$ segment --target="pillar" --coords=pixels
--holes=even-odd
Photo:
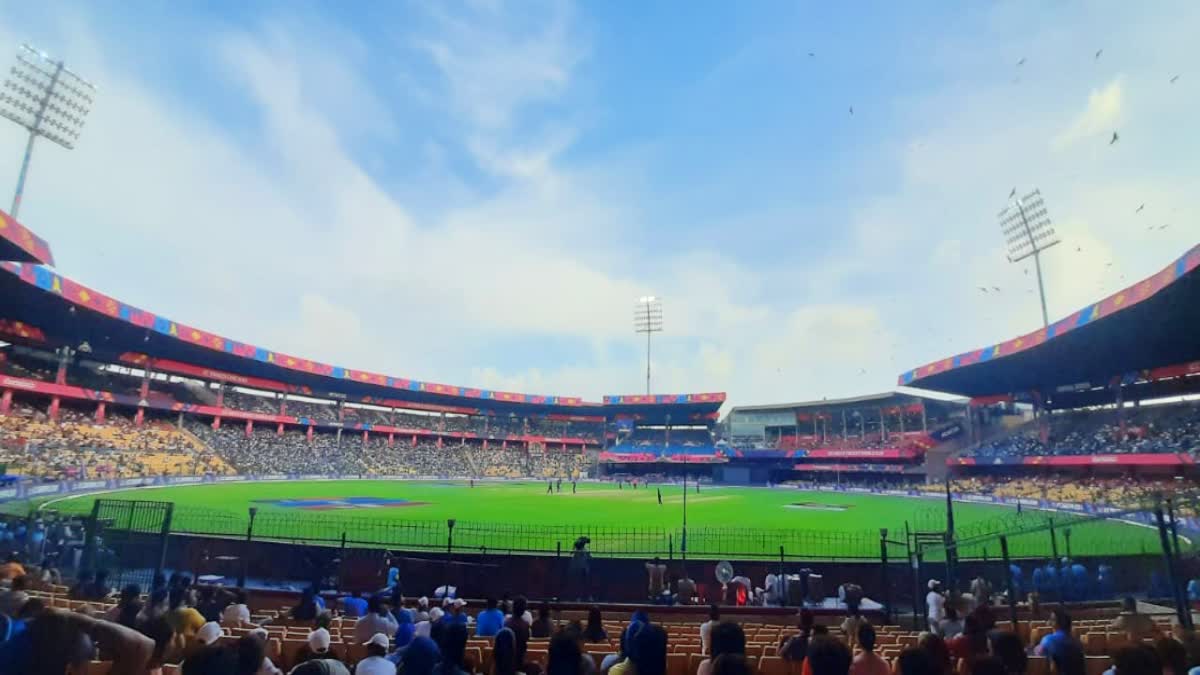
[[[344,423],[345,416],[344,407],[344,402],[340,400],[337,403],[337,421],[340,423]]]
[[[224,408],[224,397],[225,385],[222,383],[218,383],[216,399],[216,408]],[[213,427],[218,429],[219,423]]]
[[[390,432],[389,431],[387,444],[389,448],[395,447],[394,446],[394,433]]]
[[[60,399],[57,395],[52,398],[48,412],[49,419],[53,422],[57,422],[60,404]]]
[[[927,421],[926,408],[923,401],[920,406],[921,414],[922,432],[927,432]]]
[[[368,431],[364,429],[362,433],[362,441],[364,446],[368,445],[369,433]]]
[[[284,433],[284,424],[280,421],[277,426],[277,436],[282,436]]]
[[[103,424],[105,420],[106,407],[106,403],[104,401],[100,401],[97,406],[95,413],[95,420],[97,424]]]
[[[314,429],[313,424],[308,424],[306,432],[307,440],[311,443],[313,439]]]
[[[144,407],[139,406],[135,415],[135,426],[139,427],[143,426],[144,422],[145,415],[145,411]]]
[[[13,395],[12,390],[6,389],[0,396],[0,414],[8,415],[11,411]]]
[[[440,450],[443,446],[443,440],[441,436],[437,436],[436,447]]]
[[[485,437],[482,442],[482,449],[485,450],[488,448],[488,441]]]
[[[143,377],[139,389],[139,398],[142,400],[147,400],[149,395],[151,372],[148,366],[144,371]]]
[[[414,434],[411,439],[411,445],[412,447],[416,447],[417,443],[417,436]]]
[[[253,430],[253,419],[246,419],[245,434],[247,438],[251,437]]]
[[[72,354],[70,347],[63,347],[57,350],[59,357],[59,361],[55,376],[55,383],[61,385],[66,385],[66,380],[67,366]]]
[[[280,396],[279,416],[286,416],[287,412],[287,394],[283,392]]]
[[[502,450],[506,450],[507,448],[507,440],[502,440]]]
[[[221,424],[221,419],[220,414],[214,417],[212,424],[212,428],[215,430],[220,428]]]

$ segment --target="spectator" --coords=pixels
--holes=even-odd
[[[859,624],[857,635],[857,641],[862,650],[853,660],[849,670],[849,675],[890,675],[891,670],[887,661],[875,653],[876,633],[873,627],[868,622]]]
[[[236,588],[233,592],[232,602],[222,609],[220,622],[224,625],[231,626],[241,626],[252,625],[245,591],[241,588]]]
[[[971,614],[965,618],[963,632],[947,642],[952,658],[961,658],[970,661],[988,654],[988,643],[987,634],[976,614]]]
[[[397,649],[402,648],[410,644],[415,635],[415,625],[412,619],[412,613],[407,611],[396,612],[397,626],[396,632],[394,635],[394,642]]]
[[[714,660],[712,670],[712,675],[753,675],[752,671],[747,662],[745,655],[741,654],[724,654]]]
[[[15,552],[7,555],[4,564],[0,565],[0,581],[9,580],[26,575],[26,571],[20,560],[19,556]]]
[[[920,635],[917,646],[928,655],[931,666],[941,675],[949,675],[953,669],[950,653],[945,641],[938,635],[930,633]]]
[[[1001,661],[1006,673],[1010,675],[1025,675],[1027,668],[1028,658],[1023,644],[1016,634],[1009,632],[996,632],[989,637],[991,653]]]
[[[945,608],[943,619],[938,624],[938,628],[937,632],[944,640],[949,640],[958,636],[963,630],[964,625],[963,621],[959,619],[957,609],[952,605]]]
[[[701,643],[701,652],[706,655],[711,655],[710,648],[710,637],[712,629],[720,622],[720,610],[718,604],[711,604],[709,608],[709,618],[707,622],[702,623],[699,630]]]
[[[515,675],[517,669],[515,636],[512,630],[505,626],[496,634],[493,647],[493,666],[492,673],[483,675]]]
[[[851,664],[851,654],[849,648],[842,642],[830,636],[820,636],[810,642],[807,658],[807,663],[812,675],[847,675]]]
[[[1163,665],[1157,653],[1153,647],[1143,644],[1135,644],[1120,648],[1113,653],[1112,657],[1113,665],[1112,672],[1116,675],[1163,675]]]
[[[702,660],[699,665],[697,675],[712,675],[713,660],[724,654],[745,654],[745,634],[739,625],[732,622],[726,621],[718,623],[711,633],[711,653],[709,657]]]
[[[288,675],[350,675],[350,672],[345,665],[341,661],[332,659],[313,659],[299,664],[290,671]]]
[[[1064,642],[1055,648],[1049,656],[1054,672],[1058,675],[1086,675],[1085,655],[1082,646],[1076,642]]]
[[[389,638],[397,632],[398,622],[389,613],[382,597],[375,595],[368,600],[368,613],[356,621],[354,631],[355,640],[364,645],[376,634],[381,634]]]
[[[171,651],[176,635],[172,627],[165,617],[160,618],[144,623],[138,628],[139,632],[153,640],[154,646],[148,666],[148,670],[155,675],[160,675],[162,667],[167,662],[169,657],[176,656]]]
[[[18,615],[29,598],[27,591],[29,587],[29,576],[24,574],[12,578],[10,590],[0,592],[0,614],[4,614],[10,617],[14,617]]]
[[[911,647],[903,650],[897,659],[897,669],[898,675],[940,675],[941,671],[935,667],[928,652],[916,647]]]
[[[489,596],[485,601],[485,609],[479,613],[476,619],[476,637],[494,637],[503,628],[504,616],[503,612],[498,609],[498,604],[496,598]]]
[[[843,621],[840,627],[842,634],[846,636],[849,647],[852,649],[856,646],[858,632],[858,628],[867,621],[861,616],[859,603],[857,600],[847,601],[847,616]]]
[[[465,663],[465,650],[468,639],[468,631],[466,625],[462,623],[451,623],[445,627],[440,644],[441,662],[436,671],[436,675],[467,675],[464,668]]]
[[[313,660],[331,659],[338,660],[340,656],[331,647],[331,633],[323,627],[311,631],[306,639],[306,643],[298,650],[296,658],[297,663]]]
[[[136,628],[138,617],[144,607],[140,599],[141,589],[139,585],[135,583],[127,585],[121,589],[116,606],[109,611],[105,618],[130,628]]]
[[[165,616],[175,633],[186,638],[192,637],[206,622],[205,618],[192,606],[192,593],[189,589],[179,586],[169,591],[169,610]]]
[[[239,673],[246,675],[281,675],[280,671],[272,662],[266,654],[267,634],[266,629],[256,628],[237,640],[236,647]]]
[[[383,633],[375,633],[364,642],[367,656],[356,665],[355,675],[395,675],[397,669],[395,664],[387,658],[389,646],[389,637]]]
[[[1034,650],[1036,654],[1053,658],[1056,652],[1065,645],[1072,645],[1076,642],[1071,633],[1072,620],[1068,612],[1060,606],[1053,610],[1052,618],[1055,630],[1044,637]]]
[[[403,651],[400,660],[404,675],[433,675],[440,658],[440,654],[437,646],[429,637],[416,637],[410,645]],[[376,675],[380,673],[391,675],[397,670],[394,665],[390,671],[383,667],[374,674],[356,670],[356,675]]]
[[[513,614],[506,619],[505,625],[514,635],[514,661],[518,670],[524,670],[527,647],[530,636],[530,623],[522,617],[526,612],[527,601],[523,596],[519,596],[513,600]]]
[[[632,644],[632,639],[646,624],[639,621],[634,621],[620,634],[618,652],[615,654],[610,654],[604,658],[600,665],[601,672],[609,672],[612,667],[620,663],[626,662],[629,657]]]
[[[95,652],[96,643],[103,643],[112,659],[111,675],[139,675],[145,671],[154,650],[154,641],[135,631],[111,622],[95,619],[82,613],[47,610],[30,622],[24,631],[0,645],[0,667],[6,675],[39,675],[43,673],[84,673]]]
[[[240,675],[247,675],[240,672],[237,653],[234,649],[220,645],[204,646],[186,658],[182,665],[182,675],[226,675],[233,673]]]
[[[214,622],[208,622],[197,631],[195,638],[197,643],[204,646],[211,645],[217,642],[223,634],[222,629],[218,623]]]
[[[664,593],[666,589],[664,581],[667,568],[662,562],[660,558],[656,556],[653,561],[645,564],[648,577],[648,597],[653,602],[657,601]]]
[[[583,631],[582,635],[585,641],[589,643],[604,643],[608,641],[608,636],[603,626],[602,614],[599,606],[592,606],[589,610],[587,624]]]
[[[1137,611],[1137,601],[1131,596],[1125,596],[1122,602],[1122,610],[1109,626],[1112,630],[1125,633],[1131,642],[1139,642],[1145,638],[1156,636],[1158,631],[1152,619],[1148,616]]]
[[[609,671],[610,675],[666,675],[667,649],[667,633],[660,627],[653,624],[645,624],[632,638],[632,643],[629,647],[629,658],[625,661],[614,665]]]
[[[532,638],[539,639],[548,638],[553,632],[555,627],[551,615],[550,605],[544,602],[538,607],[538,614],[530,629]]]
[[[807,657],[808,643],[812,633],[815,617],[809,609],[801,609],[798,615],[799,633],[784,640],[778,650],[783,659],[799,663]]]
[[[582,675],[583,654],[577,640],[566,631],[559,631],[550,642],[548,652],[546,671],[546,675]]]
[[[928,592],[926,596],[927,617],[931,632],[937,633],[940,628],[940,623],[945,617],[945,607],[946,603],[944,595],[941,592],[939,580],[930,580],[927,585],[928,587]]]
[[[345,617],[359,618],[365,615],[368,610],[368,604],[361,596],[361,592],[356,592],[341,599],[342,612]]]
[[[94,573],[88,570],[82,570],[79,574],[74,585],[68,589],[68,598],[78,600],[86,600],[87,591],[91,586],[94,581]]]

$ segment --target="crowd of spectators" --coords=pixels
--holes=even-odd
[[[1098,476],[1081,476],[1077,474],[1051,474],[1034,477],[995,476],[962,478],[954,480],[951,485],[953,491],[969,494],[979,494],[1010,498],[1023,498],[1071,503],[1101,504],[1115,506],[1129,506],[1146,503],[1157,494],[1172,492],[1180,487],[1175,479],[1127,475],[1106,477]]]
[[[1017,433],[981,445],[972,451],[971,455],[982,461],[1035,456],[1152,453],[1185,453],[1194,455],[1200,452],[1200,404],[1190,403],[1125,409],[1124,423],[1118,420],[1116,410],[1074,411],[1054,414]]]
[[[110,413],[102,424],[95,422],[91,414],[67,407],[61,408],[59,422],[51,422],[44,412],[19,403],[9,415],[0,416],[0,463],[6,464],[9,473],[48,480],[134,477],[138,476],[222,474],[232,472],[227,463],[205,446],[169,423],[149,419],[141,428],[124,415]]]

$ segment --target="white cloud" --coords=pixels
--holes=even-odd
[[[1056,150],[1060,150],[1080,140],[1110,137],[1113,132],[1118,130],[1123,118],[1123,89],[1121,80],[1117,78],[1101,89],[1091,91],[1085,109],[1071,122],[1069,126],[1054,138],[1052,145]]]

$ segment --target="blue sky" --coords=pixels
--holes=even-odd
[[[633,300],[650,292],[664,297],[666,325],[654,358],[656,391],[728,391],[736,404],[861,394],[890,389],[901,370],[1036,328],[1040,318],[1029,272],[1005,261],[995,217],[1011,188],[1041,187],[1064,243],[1045,258],[1051,315],[1063,315],[1162,267],[1197,241],[1200,139],[1190,118],[1200,100],[1200,74],[1191,46],[1200,11],[1194,4],[1044,3],[967,4],[591,3],[478,1],[461,3],[59,3],[0,7],[0,45],[32,42],[98,83],[101,93],[77,150],[38,146],[21,219],[52,242],[62,272],[135,304],[231,337],[344,365],[440,382],[591,398],[643,388],[643,345],[629,326]],[[0,139],[0,185],[13,185],[23,140],[19,130],[5,125]]]

